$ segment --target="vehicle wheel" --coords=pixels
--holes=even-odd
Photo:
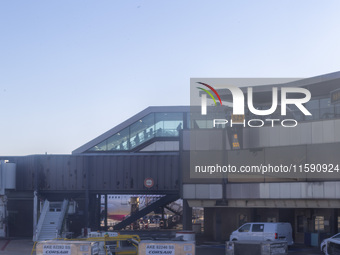
[[[326,246],[325,244],[322,248],[322,251],[325,255],[326,253]]]
[[[232,241],[237,241],[237,239],[232,239]]]

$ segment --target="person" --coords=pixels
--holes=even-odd
[[[139,136],[139,134],[137,133],[134,139],[135,146],[139,145],[140,141]]]
[[[178,135],[179,133],[182,128],[182,124],[181,121],[177,127],[177,129]]]

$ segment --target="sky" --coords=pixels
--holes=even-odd
[[[67,154],[149,106],[172,105],[190,105],[189,80],[196,77],[218,78],[310,77],[339,71],[340,46],[340,1],[290,0],[256,0],[203,1],[197,0],[130,0],[123,1],[105,0],[98,1],[78,0],[2,0],[0,7],[0,156],[9,156],[39,154]]]

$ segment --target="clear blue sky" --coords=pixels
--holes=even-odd
[[[166,105],[189,105],[189,81],[191,77],[308,77],[338,71],[340,55],[340,1],[286,0],[211,1],[185,0],[162,1],[158,0],[117,1],[57,0],[2,0],[0,7],[0,155],[59,154],[68,153],[149,106]]]

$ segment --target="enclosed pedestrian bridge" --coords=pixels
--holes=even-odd
[[[69,155],[36,155],[20,157],[5,157],[17,165],[18,184],[16,190],[27,191],[39,190],[40,193],[68,192],[70,193],[87,191],[101,193],[148,194],[152,193],[161,194],[179,194],[180,187],[179,152],[180,134],[182,129],[187,127],[187,118],[189,107],[149,107],[121,124],[75,150]],[[146,178],[154,179],[154,185],[147,188],[144,184]]]
[[[149,107],[126,121],[77,149],[72,154],[97,153],[135,152],[148,152],[161,151],[165,152],[174,151],[179,151],[179,138],[180,130],[187,127],[189,107]]]

